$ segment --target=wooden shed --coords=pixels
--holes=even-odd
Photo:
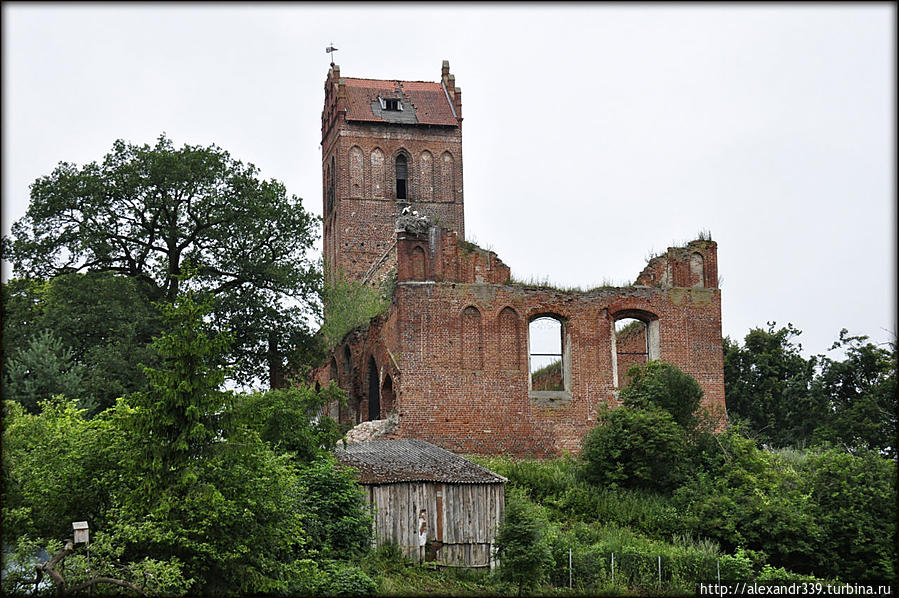
[[[367,498],[373,509],[376,545],[394,542],[414,561],[434,561],[441,565],[465,567],[490,567],[494,565],[492,555],[498,527],[504,515],[505,478],[468,460],[427,442],[416,439],[401,439],[352,443],[334,450],[340,463],[358,470],[357,479],[365,489]]]

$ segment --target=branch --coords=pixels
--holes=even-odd
[[[68,539],[63,549],[53,556],[49,561],[35,566],[37,574],[36,580],[32,583],[39,583],[44,572],[48,573],[53,579],[57,586],[57,594],[61,596],[68,594],[76,594],[85,589],[99,583],[105,583],[127,588],[132,590],[143,596],[147,596],[143,588],[127,581],[108,577],[96,577],[84,582],[73,588],[66,590],[65,580],[55,567],[60,564],[64,558],[74,550],[73,540]]]
[[[89,587],[100,583],[104,583],[116,585],[130,589],[136,592],[142,596],[147,596],[147,595],[142,588],[128,581],[105,577],[96,577],[85,582],[71,589],[69,593],[75,594]]]
[[[58,595],[65,595],[65,582],[60,573],[56,570],[56,566],[75,548],[72,540],[67,540],[65,546],[55,555],[48,561],[42,564],[36,565],[36,569],[40,572],[46,572],[51,576],[58,587]]]

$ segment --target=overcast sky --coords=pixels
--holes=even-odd
[[[3,119],[2,177],[3,235],[28,207],[29,184],[63,160],[81,165],[104,157],[115,139],[151,144],[163,131],[177,144],[218,145],[284,183],[314,213],[321,215],[320,121],[329,56],[323,50],[333,41],[342,76],[437,81],[445,58],[463,91],[465,236],[497,252],[518,279],[547,279],[566,287],[632,282],[650,255],[709,231],[718,245],[724,334],[736,339],[771,320],[799,327],[805,355],[825,352],[843,327],[883,343],[896,337],[895,5],[657,4],[512,5],[100,4],[2,3]]]

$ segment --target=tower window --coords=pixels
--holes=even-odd
[[[398,98],[379,98],[382,110],[393,111],[402,111],[402,104]]]
[[[404,155],[401,155],[396,158],[395,166],[396,176],[396,199],[407,199],[407,177],[408,169],[407,160]]]

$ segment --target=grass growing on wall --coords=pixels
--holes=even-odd
[[[393,275],[383,284],[379,286],[368,285],[347,279],[341,272],[337,274],[333,283],[325,285],[322,294],[322,300],[325,311],[325,320],[320,331],[329,350],[336,346],[348,332],[359,326],[366,324],[374,317],[386,311],[392,301],[393,293]]]

